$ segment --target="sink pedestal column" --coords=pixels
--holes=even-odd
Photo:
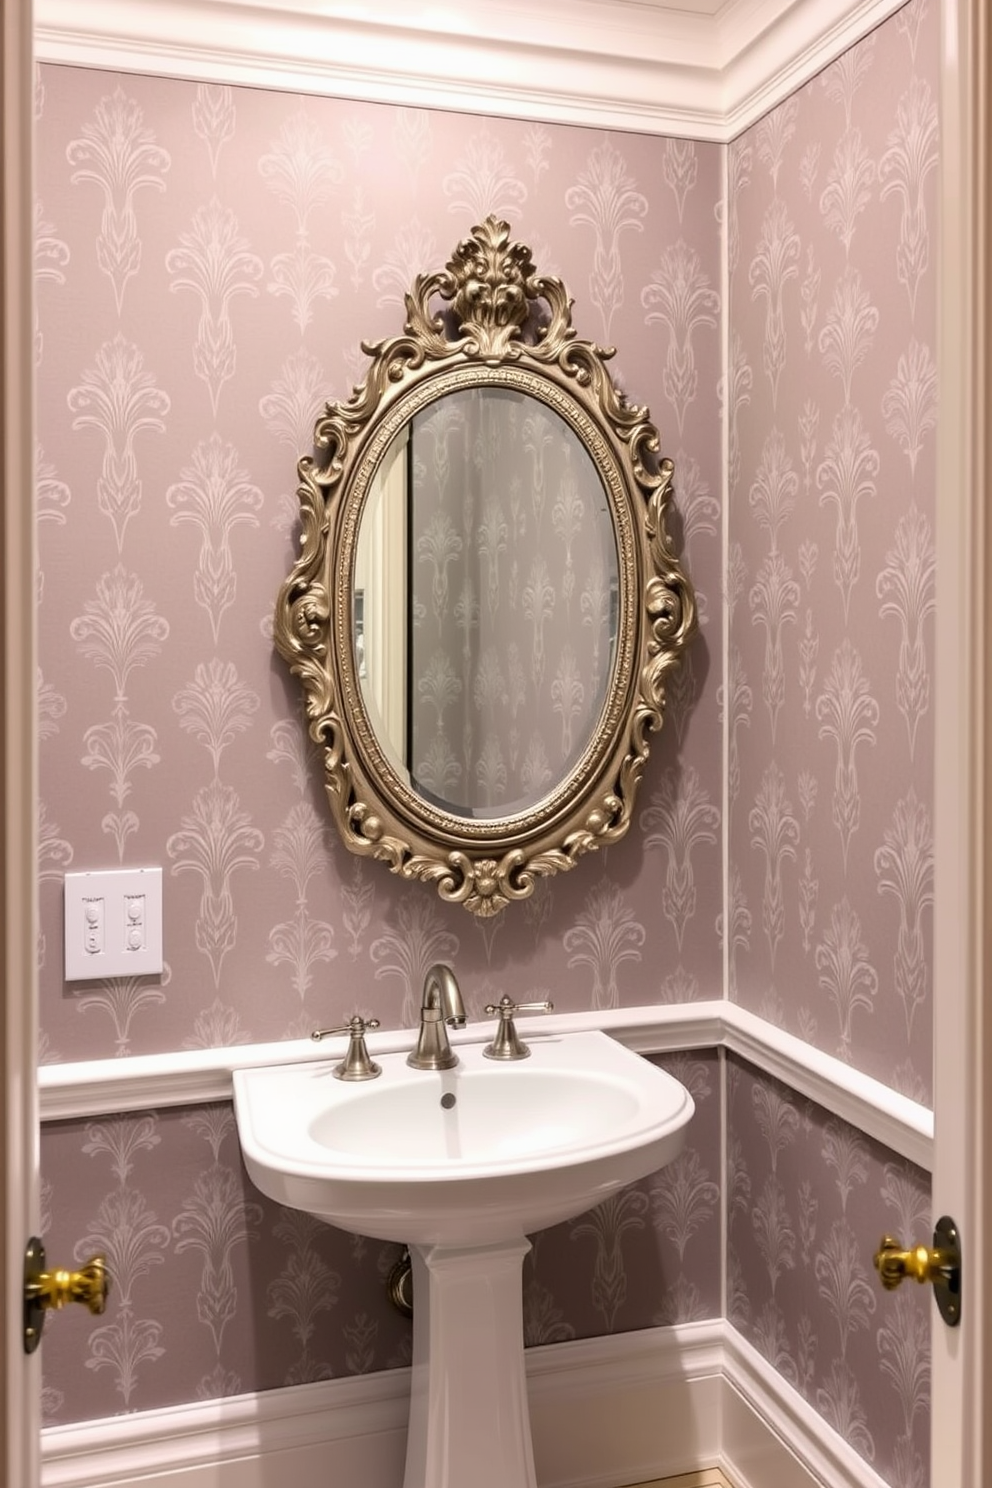
[[[522,1238],[485,1247],[411,1246],[414,1304],[414,1342],[411,1405],[404,1488],[536,1488],[524,1362],[522,1311],[522,1264],[531,1242]]]

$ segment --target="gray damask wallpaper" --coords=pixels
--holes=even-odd
[[[40,505],[42,988],[47,1059],[74,1059],[281,1038],[340,1022],[358,1008],[392,1026],[411,1022],[424,970],[440,956],[455,960],[475,1011],[508,991],[580,1009],[711,995],[719,980],[721,743],[718,723],[720,500],[718,285],[720,157],[717,147],[46,66],[39,77],[37,246]],[[403,295],[417,272],[443,266],[457,241],[490,211],[505,215],[544,271],[560,274],[574,297],[578,333],[620,348],[616,369],[633,397],[650,406],[677,467],[688,557],[708,622],[672,695],[670,718],[639,799],[638,829],[616,850],[552,884],[515,919],[480,925],[339,848],[301,730],[298,688],[271,649],[271,608],[295,550],[295,467],[325,398],[347,396],[368,363],[359,344],[402,329]],[[123,864],[163,865],[167,974],[160,984],[63,985],[60,912],[63,871]],[[520,609],[530,657],[549,607],[567,602],[542,581],[540,603]]]
[[[54,1062],[294,1037],[359,1010],[395,1027],[411,1023],[425,966],[442,957],[456,963],[472,1016],[505,991],[583,1010],[692,1000],[722,993],[725,934],[731,997],[893,1086],[925,1100],[930,1089],[930,971],[937,0],[917,0],[729,147],[47,66],[37,76],[37,372],[39,409],[42,1059]],[[617,376],[651,411],[676,466],[676,500],[703,624],[648,768],[634,832],[501,922],[480,924],[342,851],[328,828],[291,685],[271,648],[271,606],[294,549],[294,468],[324,398],[346,396],[364,368],[359,343],[397,330],[404,287],[492,210],[570,287],[578,333],[618,346]],[[926,1178],[748,1066],[705,1052],[663,1061],[692,1088],[699,1111],[680,1162],[589,1216],[538,1237],[527,1274],[527,1336],[536,1343],[718,1315],[720,1310],[895,1488],[925,1487],[929,1350],[918,1300],[881,1301],[870,1268],[880,1224],[925,1224]],[[402,1363],[409,1338],[380,1289],[392,1254],[272,1207],[245,1179],[227,1106],[51,1124],[42,1136],[51,1253],[107,1246],[120,1281],[107,1318],[61,1317],[45,1346],[47,1419],[68,1421]],[[61,964],[61,877],[66,870],[143,863],[164,866],[167,971],[162,979],[66,985]],[[723,511],[722,411],[729,426],[729,504]],[[729,896],[722,895],[725,789]]]
[[[936,378],[937,107],[938,3],[916,0],[731,145],[728,153],[729,357],[728,650],[729,868],[727,913],[729,993],[736,1001],[925,1104],[930,1099],[932,1047],[932,728]],[[916,1297],[880,1293],[871,1260],[882,1231],[928,1234],[929,1181],[855,1132],[732,1060],[728,1093],[728,1316],[886,1480],[902,1488],[922,1488],[929,1480],[929,1308]]]
[[[730,731],[730,994],[736,1000],[925,1104],[931,1092],[932,747],[936,378],[937,112],[938,3],[916,0],[732,145],[729,152],[730,357],[729,648],[727,694]]]
[[[409,1365],[411,1328],[388,1300],[385,1283],[400,1248],[346,1234],[297,1211],[282,1209],[257,1192],[243,1170],[232,1108],[225,1104],[52,1124],[45,1129],[44,1232],[52,1254],[104,1252],[114,1281],[113,1302],[102,1320],[72,1308],[45,1333],[44,1411],[49,1424]],[[691,1089],[697,1108],[688,1142],[677,1160],[659,1174],[625,1190],[586,1216],[537,1235],[524,1271],[524,1322],[527,1344],[544,1344],[720,1315],[720,1082],[717,1056],[713,1052],[657,1060]]]
[[[38,80],[38,308],[43,1059],[55,1061],[293,1037],[362,1009],[394,1027],[414,1021],[424,970],[439,957],[456,963],[471,1016],[506,991],[583,1009],[712,995],[720,981],[720,662],[719,234],[720,151],[706,146],[47,67]],[[566,279],[580,335],[619,345],[618,376],[653,412],[680,471],[679,504],[704,624],[640,795],[638,829],[501,924],[481,924],[343,851],[331,830],[300,726],[297,692],[271,648],[271,607],[294,550],[295,466],[324,398],[346,396],[366,363],[358,343],[396,331],[413,274],[443,263],[460,235],[491,211],[505,213],[544,269]],[[87,1327],[82,1378],[71,1342],[46,1344],[50,1420],[71,1420],[322,1375],[385,1367],[403,1359],[404,1331],[377,1294],[390,1256],[269,1206],[243,1179],[229,1109],[122,1116],[46,1128],[44,1165],[53,1237],[99,1239],[123,1274],[112,1313]],[[681,1164],[537,1247],[526,1309],[532,1342],[649,1325],[660,1317],[713,1317],[720,1309],[718,1061],[710,1054],[684,1064],[701,1111]],[[164,864],[167,973],[164,978],[65,985],[61,966],[61,876],[66,869],[142,862]],[[547,593],[523,631],[531,657],[546,601],[567,609],[565,593]]]
[[[930,1299],[919,1286],[889,1294],[881,1289],[871,1260],[883,1234],[930,1234],[930,1177],[807,1100],[731,1057],[727,1068],[727,1315],[743,1334],[886,1481],[900,1488],[923,1488],[929,1481]]]

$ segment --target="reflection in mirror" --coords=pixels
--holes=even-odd
[[[391,764],[401,772],[407,767],[409,718],[408,695],[410,617],[408,534],[409,508],[409,425],[394,438],[373,480],[362,518],[355,562],[354,615],[354,663],[370,722]]]
[[[355,565],[354,660],[366,709],[390,762],[416,793],[460,817],[484,820],[516,814],[533,806],[570,772],[592,737],[606,699],[614,657],[619,575],[616,538],[605,490],[591,457],[571,427],[552,409],[515,389],[476,387],[449,393],[415,415],[393,440],[373,481],[362,517]]]

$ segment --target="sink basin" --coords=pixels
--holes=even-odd
[[[403,1053],[380,1055],[381,1076],[358,1084],[335,1079],[332,1060],[234,1072],[236,1119],[247,1170],[263,1194],[356,1233],[409,1245],[413,1275],[414,1317],[411,1399],[404,1488],[536,1488],[524,1359],[521,1271],[530,1233],[586,1211],[623,1186],[667,1164],[679,1153],[694,1102],[675,1079],[598,1031],[532,1037],[528,1059],[504,1064],[483,1057],[483,1043],[458,1045],[458,1065],[444,1072],[412,1069]]]
[[[426,1072],[410,1068],[403,1053],[380,1056],[381,1077],[352,1085],[333,1078],[331,1062],[238,1070],[234,1076],[237,1123],[247,1169],[258,1188],[277,1202],[311,1212],[342,1228],[371,1237],[411,1244],[479,1245],[519,1237],[584,1212],[624,1185],[669,1163],[679,1152],[694,1103],[675,1079],[599,1031],[534,1037],[528,1060],[503,1064],[482,1057],[482,1043],[459,1046],[459,1063],[450,1071]]]

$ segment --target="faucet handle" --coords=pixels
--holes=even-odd
[[[347,1081],[358,1081],[376,1078],[381,1072],[381,1067],[370,1059],[365,1042],[365,1032],[380,1028],[379,1020],[374,1018],[366,1020],[356,1013],[345,1026],[339,1028],[314,1030],[310,1036],[313,1041],[318,1042],[327,1037],[349,1035],[349,1044],[344,1059],[333,1071],[334,1077]]]
[[[498,1016],[499,1021],[494,1040],[482,1050],[484,1057],[496,1060],[517,1060],[529,1057],[531,1050],[522,1043],[516,1031],[513,1019],[518,1012],[553,1012],[553,1003],[549,1001],[515,1003],[505,994],[497,1004],[486,1004],[485,1011],[488,1016]]]

